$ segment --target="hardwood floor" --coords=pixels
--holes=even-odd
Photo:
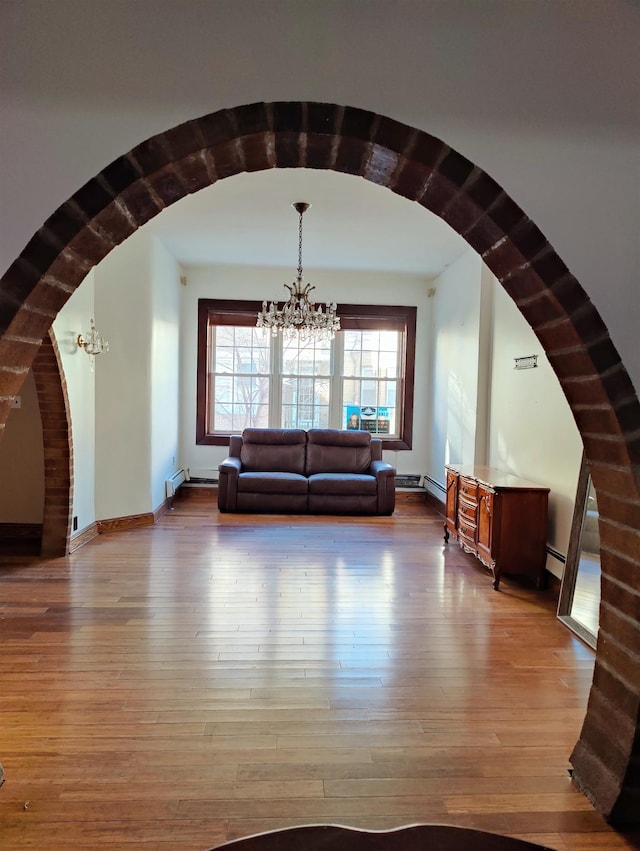
[[[0,757],[7,780],[0,790],[0,846],[4,849],[179,849],[199,851],[233,837],[287,825],[326,822],[381,829],[419,821],[464,825],[525,838],[565,851],[638,848],[637,838],[613,832],[569,781],[567,760],[581,727],[593,666],[593,653],[555,619],[555,598],[505,578],[496,593],[487,570],[453,543],[443,547],[441,516],[421,503],[401,500],[393,518],[349,518],[219,515],[210,500],[183,499],[153,527],[102,535],[64,559],[43,561],[6,557],[0,561]]]

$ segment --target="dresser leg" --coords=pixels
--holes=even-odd
[[[450,537],[448,529],[446,522],[444,524],[444,543],[448,545],[449,537]]]
[[[499,590],[500,574],[496,572],[494,572],[494,578],[493,587],[495,591]]]

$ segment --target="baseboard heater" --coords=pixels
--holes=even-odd
[[[402,474],[396,473],[395,479],[396,487],[407,488],[420,488],[420,474]]]
[[[429,474],[424,474],[423,478],[424,482],[424,486],[427,487],[427,484],[433,488],[434,488],[444,495],[446,492],[446,487],[442,483],[428,475]]]
[[[172,477],[166,480],[165,485],[166,498],[171,499],[174,497],[177,490],[184,482],[189,481],[190,478],[188,469],[180,469],[173,474]]]

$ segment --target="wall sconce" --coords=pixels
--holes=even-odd
[[[80,334],[77,338],[77,345],[81,348],[88,354],[90,359],[91,371],[94,372],[94,362],[95,356],[103,352],[109,352],[109,344],[97,330],[95,326],[93,318],[90,319],[90,331],[85,335]]]

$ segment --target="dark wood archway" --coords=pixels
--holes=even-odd
[[[417,203],[444,219],[477,251],[508,292],[539,339],[560,382],[580,430],[598,498],[601,520],[602,574],[602,612],[594,679],[582,733],[573,753],[574,778],[609,821],[640,822],[639,792],[640,626],[640,403],[602,320],[587,295],[538,228],[491,177],[445,143],[421,131],[367,111],[321,103],[285,102],[253,104],[210,114],[152,137],[109,165],[53,213],[0,280],[0,433],[7,418],[12,396],[17,393],[56,314],[94,266],[145,222],[182,197],[235,174],[278,167],[324,169],[359,175]]]

